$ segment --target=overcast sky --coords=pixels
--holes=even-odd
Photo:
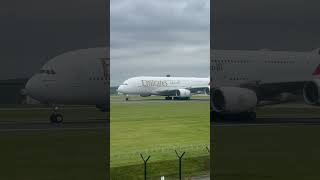
[[[265,48],[275,50],[304,51],[308,51],[312,49],[320,47],[320,13],[319,9],[320,5],[320,1],[316,0],[310,0],[306,1],[302,0],[254,0],[215,0],[212,5],[212,21],[211,26],[213,36],[212,47],[219,49],[261,49]]]
[[[119,85],[125,80],[131,77],[144,75],[151,76],[164,76],[168,74],[175,76],[184,76],[205,77],[209,77],[210,23],[210,0],[174,0],[111,0],[111,17],[110,21],[111,25],[110,33],[111,35],[111,85]]]
[[[109,12],[106,11],[109,4],[107,0],[30,0],[26,1],[10,0],[0,0],[0,20],[1,24],[0,29],[0,79],[19,78],[28,78],[34,73],[39,71],[40,67],[46,62],[55,56],[68,51],[78,49],[106,46],[109,36],[107,35],[109,31],[108,23],[109,19]]]
[[[130,77],[140,75],[164,76],[168,74],[175,76],[190,76],[205,77],[209,76],[209,45],[210,39],[209,26],[210,0],[111,0],[111,85],[118,84]],[[108,26],[109,15],[107,11],[108,1],[100,0],[31,0],[27,1],[3,0],[0,3],[0,79],[30,77],[33,73],[38,71],[42,64],[60,53],[76,49],[104,46],[108,43]],[[211,24],[213,42],[216,48],[223,49],[258,49],[265,48],[277,50],[295,50],[304,51],[320,46],[320,1],[316,0],[255,0],[215,0],[212,10],[216,22]]]

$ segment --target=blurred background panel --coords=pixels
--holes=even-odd
[[[1,23],[0,36],[0,143],[5,145],[2,150],[1,158],[3,163],[1,167],[4,171],[0,174],[0,179],[106,179],[109,173],[109,97],[108,99],[110,57],[109,53],[110,39],[110,2],[103,0],[59,0],[55,1],[49,0],[14,1],[5,0],[0,2],[0,19]],[[63,117],[63,123],[58,120],[52,116]],[[43,84],[43,89],[37,92]],[[99,104],[96,99],[100,97]]]
[[[231,82],[237,82],[260,78],[263,80],[269,78],[272,82],[279,81],[278,85],[270,83],[265,86],[262,93],[271,94],[278,90],[282,92],[265,102],[255,107],[256,121],[239,121],[243,118],[239,116],[229,121],[214,122],[217,114],[211,113],[211,166],[212,178],[217,179],[316,179],[320,176],[316,167],[317,162],[320,157],[317,152],[320,148],[317,142],[319,136],[320,110],[318,105],[306,101],[302,94],[305,83],[312,82],[318,79],[317,68],[320,62],[319,54],[320,40],[320,26],[319,22],[320,14],[318,8],[320,4],[318,1],[304,1],[298,0],[288,1],[260,0],[256,1],[244,0],[239,1],[233,0],[215,0],[211,5],[211,71],[212,87],[223,82],[216,79],[224,78]],[[248,88],[249,83],[241,86],[254,91],[260,89],[258,81],[252,81],[257,84]],[[282,79],[289,79],[293,84],[283,84]],[[220,100],[211,96],[211,104]],[[234,91],[228,94],[234,95],[240,91]],[[222,63],[222,68],[217,68],[218,63]],[[219,50],[241,50],[239,51],[223,51]],[[234,77],[229,78],[230,74],[234,74]],[[257,76],[250,76],[253,72]],[[260,65],[259,61],[266,64]],[[219,69],[223,69],[220,74]],[[240,105],[236,107],[244,107]]]

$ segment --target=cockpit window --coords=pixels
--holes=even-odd
[[[56,72],[52,69],[40,69],[40,72],[38,73],[43,74],[56,74]]]
[[[128,81],[125,81],[121,84],[124,85],[128,85]]]
[[[56,74],[56,73],[52,68],[50,71],[51,74]]]

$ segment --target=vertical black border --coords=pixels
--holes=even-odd
[[[107,97],[106,102],[107,100],[106,107],[107,105],[106,124],[106,167],[106,179],[109,180],[110,178],[110,0],[107,0],[106,15],[107,16],[106,19],[106,46],[108,54],[107,55],[107,62],[108,66],[107,73],[108,71],[107,78],[107,91],[108,89]]]
[[[214,174],[214,164],[213,166],[214,158],[214,130],[212,118],[212,107],[211,98],[212,86],[213,84],[212,79],[213,73],[211,69],[211,65],[212,49],[214,49],[214,34],[215,18],[216,18],[215,14],[216,10],[214,9],[216,0],[212,0],[214,1],[210,1],[210,61],[209,65],[210,75],[210,179],[213,180]]]

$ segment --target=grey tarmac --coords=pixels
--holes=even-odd
[[[298,117],[289,117],[289,116],[285,118],[281,117],[261,117],[256,119],[256,121],[233,121],[215,122],[211,122],[211,127],[235,127],[260,126],[271,126],[269,127],[276,126],[320,126],[320,117],[304,117],[306,118],[301,117],[297,118]]]
[[[69,121],[65,120],[66,121],[60,124],[56,124],[50,123],[46,119],[42,121],[23,121],[25,122],[17,121],[6,121],[4,120],[0,122],[0,132],[11,132],[24,131],[28,131],[59,130],[80,130],[99,129],[106,129],[107,125],[107,120],[101,119],[82,121],[78,121],[74,120],[67,122]]]

